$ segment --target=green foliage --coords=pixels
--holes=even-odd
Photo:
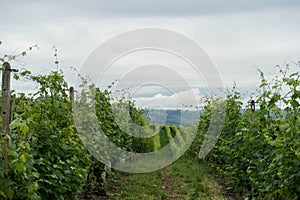
[[[11,141],[8,148],[4,150],[8,153],[9,157],[9,172],[8,176],[4,176],[3,169],[3,162],[1,162],[0,169],[1,174],[0,185],[0,195],[2,198],[17,199],[41,199],[37,191],[39,187],[38,181],[36,179],[38,174],[34,172],[34,161],[33,157],[31,153],[31,144],[29,140],[29,128],[24,120],[18,118],[9,125],[12,130],[10,141]]]
[[[106,90],[102,92],[97,88],[95,90],[95,106],[96,114],[98,118],[102,131],[106,134],[110,141],[114,143],[120,147],[129,151],[140,152],[149,152],[153,150],[152,138],[144,138],[138,137],[143,134],[152,132],[148,125],[148,121],[142,116],[144,111],[135,107],[134,102],[120,100],[112,104],[112,100],[109,96],[110,92]],[[129,132],[134,132],[137,137],[128,135]]]
[[[257,98],[257,102],[259,109],[253,112],[250,108],[241,113],[241,101],[239,93],[235,91],[228,95],[226,102],[226,121],[221,135],[215,148],[212,150],[207,158],[225,179],[227,183],[241,193],[252,198],[265,199],[297,199],[300,195],[300,175],[299,171],[300,167],[300,108],[299,104],[300,100],[300,72],[288,74],[288,70],[280,69],[281,78],[276,77],[272,82],[268,82],[261,71],[261,93]],[[199,143],[203,140],[209,124],[211,112],[211,107],[209,103],[200,118],[199,129],[200,136]]]
[[[66,92],[68,88],[61,72],[57,71],[52,72],[48,75],[40,76],[33,76],[27,71],[19,73],[29,77],[38,84],[39,88],[37,92],[31,96],[26,96],[23,94],[19,94],[16,101],[14,116],[15,120],[11,123],[11,137],[9,141],[9,148],[5,150],[9,155],[9,174],[7,177],[1,177],[0,186],[1,191],[0,196],[10,199],[74,199],[83,186],[87,173],[87,169],[90,163],[87,153],[79,138],[76,134],[71,113],[71,103]],[[3,162],[1,162],[0,171],[3,176]]]
[[[203,109],[205,111],[200,115],[199,120],[197,132],[196,136],[186,154],[193,157],[198,157],[199,153],[199,150],[206,135],[206,133],[208,130],[211,117],[212,113],[212,99],[206,97],[204,101],[205,105]]]

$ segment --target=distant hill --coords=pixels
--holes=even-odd
[[[145,113],[144,116],[148,119],[151,124],[160,124],[179,125],[187,126],[190,125],[194,125],[198,123],[200,114],[204,111],[200,110],[195,111],[183,110],[169,110],[149,109],[145,109]]]

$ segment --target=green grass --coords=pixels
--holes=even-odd
[[[109,200],[110,199],[123,199],[121,200],[130,199],[161,199],[161,197],[165,195],[163,190],[162,187],[160,179],[161,179],[161,174],[159,170],[155,172],[140,174],[123,174],[121,173],[117,174],[117,177],[121,183],[122,184],[118,187],[117,187],[115,191],[111,192],[109,191],[107,195]]]
[[[171,165],[163,169],[154,172],[141,174],[125,174],[117,171],[114,177],[118,182],[113,189],[108,189],[108,199],[133,199],[185,199],[231,199],[225,196],[223,186],[218,183],[211,173],[210,167],[205,163],[199,163],[196,159],[192,159],[188,157],[182,157]],[[108,184],[115,184],[113,183],[108,180]]]

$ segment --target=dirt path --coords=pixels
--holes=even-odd
[[[161,180],[162,184],[162,190],[163,190],[165,194],[166,195],[161,198],[164,200],[170,200],[179,199],[180,197],[177,193],[173,188],[174,187],[172,177],[167,169],[166,169],[162,171],[162,176]]]
[[[107,180],[107,195],[104,197],[100,197],[96,195],[91,195],[89,199],[96,199],[133,200],[137,199],[154,200],[177,200],[192,199],[199,200],[213,199],[220,200],[224,199],[226,200],[239,199],[237,198],[233,198],[234,195],[228,193],[225,187],[215,179],[208,165],[204,163],[200,163],[196,160],[186,157],[180,159],[171,165],[163,169],[157,171],[141,174],[129,174],[120,172],[116,172],[111,178]]]

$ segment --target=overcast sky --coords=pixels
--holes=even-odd
[[[300,60],[300,1],[294,0],[253,0],[249,1],[231,0],[149,0],[93,0],[81,1],[77,0],[69,1],[15,1],[1,1],[0,24],[0,55],[20,52],[34,44],[38,44],[40,48],[31,52],[27,57],[20,60],[25,63],[27,68],[36,73],[46,73],[54,69],[53,45],[58,49],[59,68],[65,71],[68,82],[74,86],[76,79],[76,74],[70,69],[71,65],[79,70],[91,52],[106,40],[120,33],[136,29],[151,27],[173,30],[190,38],[196,42],[203,48],[214,63],[221,76],[224,85],[230,87],[235,81],[239,87],[249,88],[258,84],[258,74],[255,68],[261,68],[269,77],[275,73],[274,65]],[[175,95],[162,92],[153,91],[149,88],[139,93],[142,102],[150,102],[145,97],[156,99],[168,98],[172,99]],[[21,91],[31,90],[35,87],[30,83],[14,83],[14,87]],[[151,54],[152,58],[156,56],[159,62],[164,62],[164,55]],[[150,58],[144,55],[133,58],[145,59]],[[130,59],[126,58],[123,63],[130,63]],[[178,90],[181,95],[186,93]],[[111,74],[115,74],[112,69]]]

